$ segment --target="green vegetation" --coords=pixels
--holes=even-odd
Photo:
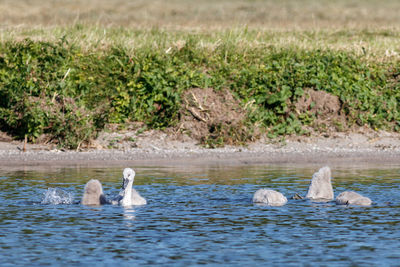
[[[117,124],[120,129],[132,122],[138,122],[145,129],[179,128],[185,113],[184,95],[194,88],[210,88],[223,94],[228,90],[241,105],[238,114],[246,113],[245,119],[230,123],[226,120],[201,117],[216,113],[209,112],[196,102],[191,107],[193,117],[206,125],[208,134],[198,138],[205,146],[214,147],[226,144],[243,144],[257,137],[260,132],[275,137],[293,133],[304,134],[308,131],[324,132],[333,127],[337,132],[364,125],[374,129],[400,130],[400,15],[400,2],[396,0],[270,0],[223,0],[217,1],[173,0],[169,1],[93,0],[52,1],[30,0],[12,1],[0,1],[0,113],[0,131],[4,131],[16,138],[28,137],[30,141],[51,140],[63,147],[75,148],[92,139],[109,124]],[[311,103],[300,108],[298,104],[310,92],[325,92],[337,100],[339,109],[330,117],[314,107],[322,103]]]
[[[294,133],[303,133],[305,125],[311,125],[318,114],[296,112],[294,105],[307,88],[327,92],[340,98],[341,111],[346,117],[346,124],[350,127],[354,125],[367,125],[374,129],[400,130],[400,62],[398,57],[385,57],[380,53],[363,52],[346,49],[296,47],[292,45],[275,46],[258,40],[268,39],[270,33],[261,33],[255,30],[223,31],[208,33],[171,32],[152,29],[140,31],[123,31],[119,34],[133,43],[142,39],[141,45],[129,47],[126,42],[91,43],[85,46],[66,35],[56,41],[39,41],[29,38],[22,40],[4,40],[0,45],[0,130],[7,132],[18,138],[28,137],[32,141],[44,134],[64,147],[75,148],[94,137],[108,123],[122,124],[132,121],[143,122],[150,128],[161,129],[174,126],[179,122],[183,92],[193,88],[229,89],[246,110],[248,114],[246,125],[256,125],[268,130],[270,137]],[[210,137],[204,137],[207,143],[211,138],[223,143],[223,138],[214,135],[217,131],[232,133],[243,143],[243,129],[222,131],[218,128]]]

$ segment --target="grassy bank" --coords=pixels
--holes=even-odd
[[[44,136],[64,147],[75,148],[91,139],[109,123],[122,124],[129,122],[141,122],[149,128],[164,128],[178,126],[184,106],[183,95],[192,88],[213,88],[217,93],[227,89],[238,101],[246,116],[239,126],[220,123],[209,125],[211,139],[223,144],[226,139],[218,135],[230,135],[241,142],[251,139],[256,127],[268,133],[271,137],[293,133],[304,134],[311,129],[322,132],[333,125],[338,131],[366,125],[372,128],[400,131],[400,62],[397,48],[399,33],[393,30],[357,31],[308,31],[278,32],[247,29],[211,31],[134,30],[115,28],[87,27],[79,24],[68,28],[52,28],[52,35],[42,29],[30,29],[17,32],[2,31],[0,47],[0,129],[20,139],[27,135],[32,142]],[[322,122],[322,110],[315,110],[313,101],[300,109],[298,103],[310,90],[325,92],[339,101],[336,117]],[[210,137],[202,138],[210,143]]]

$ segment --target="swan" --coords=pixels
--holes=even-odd
[[[317,172],[313,174],[311,182],[309,186],[308,191],[306,197],[307,198],[314,200],[333,200],[334,196],[333,189],[331,182],[331,172],[330,167],[327,166],[323,167]]]
[[[84,193],[81,202],[81,204],[86,205],[99,205],[106,204],[107,202],[105,197],[103,193],[102,185],[99,180],[95,179],[90,179],[86,184],[84,189]]]
[[[117,204],[123,206],[139,205],[143,205],[147,204],[147,202],[145,198],[141,197],[139,193],[132,187],[135,175],[135,171],[133,169],[129,168],[125,168],[123,172],[123,181],[122,188],[118,196],[110,203],[115,204]]]
[[[281,206],[286,204],[287,202],[287,198],[281,193],[274,190],[268,189],[259,189],[254,193],[253,198],[253,203],[259,203],[266,204],[272,206]]]
[[[372,203],[371,199],[370,199],[367,197],[362,196],[362,195],[357,193],[353,191],[347,191],[343,192],[336,197],[336,203],[340,205],[353,205],[366,206],[370,206]]]

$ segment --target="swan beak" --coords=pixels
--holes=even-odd
[[[127,178],[123,178],[122,190],[123,188],[124,190],[127,186],[129,182],[129,179]]]

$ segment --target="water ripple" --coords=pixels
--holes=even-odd
[[[14,173],[0,180],[0,265],[81,265],[98,263],[104,265],[169,265],[180,266],[205,264],[238,266],[264,264],[292,266],[305,265],[396,265],[400,258],[400,202],[397,197],[400,187],[400,173],[397,169],[376,170],[380,179],[369,170],[349,173],[342,169],[333,180],[336,195],[345,190],[356,190],[371,198],[375,203],[370,207],[337,206],[334,202],[318,203],[306,200],[289,200],[287,205],[280,207],[260,206],[251,203],[252,194],[259,188],[272,187],[289,197],[296,192],[304,194],[313,170],[295,169],[270,169],[266,167],[252,168],[226,176],[225,169],[208,171],[201,174],[155,172],[151,176],[141,175],[139,170],[137,190],[148,199],[148,205],[128,208],[109,205],[98,207],[88,207],[74,204],[74,196],[80,197],[86,180],[93,178],[102,180],[105,192],[115,195],[121,183],[119,172],[112,170],[79,170],[79,175],[84,176],[84,180],[73,181],[74,169],[61,172],[69,179],[66,183],[59,174],[57,179],[50,173]],[[241,180],[236,173],[244,173]]]

